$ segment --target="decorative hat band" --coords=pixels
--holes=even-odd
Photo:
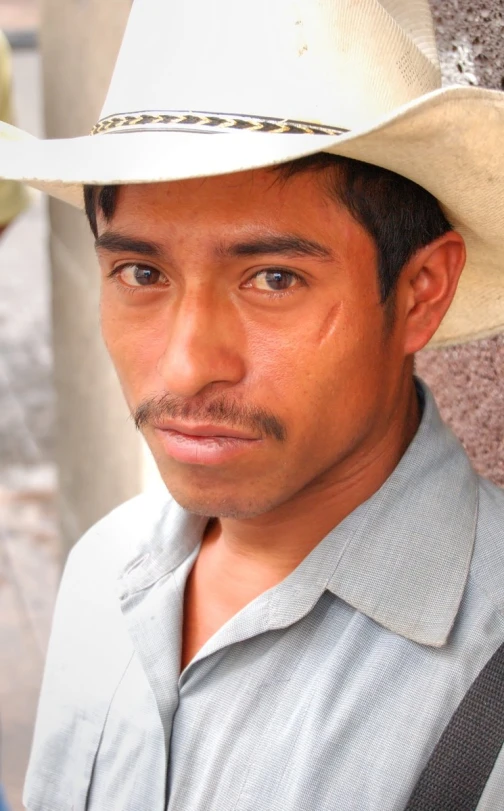
[[[202,132],[249,131],[272,133],[327,135],[337,136],[349,131],[340,127],[325,126],[318,124],[285,119],[265,118],[256,116],[219,114],[188,111],[177,111],[157,112],[147,111],[134,113],[112,115],[102,119],[92,128],[91,135],[122,131],[168,130]]]

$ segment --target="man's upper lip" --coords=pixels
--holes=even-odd
[[[255,440],[259,438],[253,435],[249,432],[239,429],[226,427],[221,425],[203,424],[191,424],[172,421],[164,421],[161,423],[155,423],[154,427],[159,430],[172,431],[188,436],[211,437],[227,437],[248,440]]]

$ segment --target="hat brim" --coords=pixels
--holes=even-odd
[[[504,330],[504,240],[502,234],[504,219],[504,93],[484,89],[454,87],[435,91],[403,106],[366,129],[335,136],[252,133],[201,134],[169,131],[116,132],[70,139],[40,140],[6,124],[0,124],[0,176],[24,182],[75,206],[83,206],[82,185],[99,185],[161,182],[223,174],[276,165],[321,151],[330,152],[381,166],[409,178],[427,189],[439,200],[456,229],[464,236],[467,248],[467,261],[455,299],[432,343],[441,346],[490,336]]]

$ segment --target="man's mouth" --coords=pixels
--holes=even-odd
[[[261,442],[261,437],[244,430],[213,424],[195,424],[172,421],[163,421],[153,425],[156,437],[161,443],[168,456],[181,463],[201,465],[219,465],[229,461],[240,454]]]

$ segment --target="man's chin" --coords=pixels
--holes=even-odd
[[[194,514],[203,516],[241,520],[253,519],[268,512],[277,505],[269,500],[265,502],[260,499],[253,499],[249,496],[241,498],[236,495],[220,494],[215,493],[211,494],[192,493],[171,483],[166,483],[170,494],[182,508]]]

